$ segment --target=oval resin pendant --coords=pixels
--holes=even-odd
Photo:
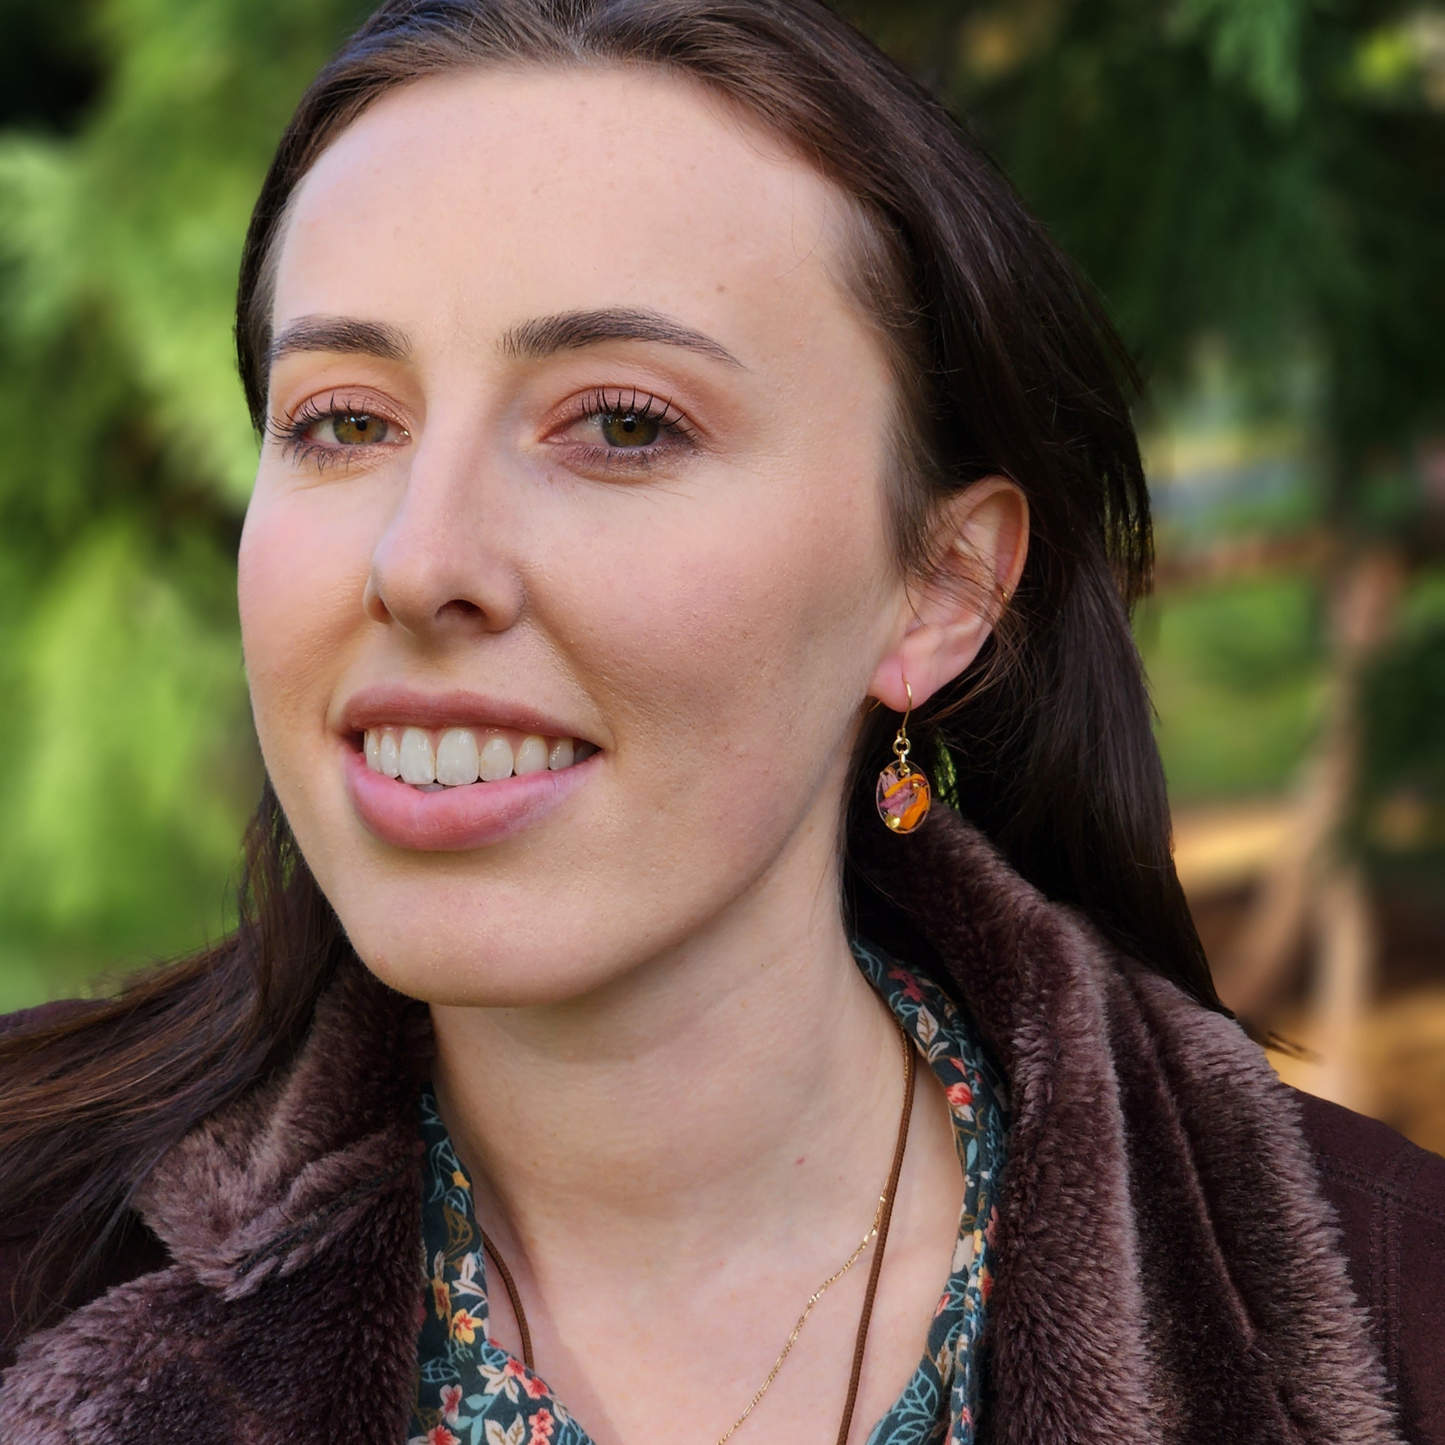
[[[902,773],[899,764],[892,764],[882,770],[879,776],[876,793],[876,801],[880,817],[891,831],[904,834],[914,831],[923,823],[931,807],[931,793],[928,779],[924,773],[914,768]]]

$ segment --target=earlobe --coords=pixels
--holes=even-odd
[[[938,563],[928,580],[910,589],[911,615],[904,623],[897,641],[875,670],[868,693],[896,712],[905,711],[909,686],[917,707],[957,677],[974,661],[1015,591],[1026,559],[1029,529],[1028,502],[1017,484],[1004,477],[986,477],[951,499],[939,510],[937,526],[943,534]]]

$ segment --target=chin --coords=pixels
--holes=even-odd
[[[537,907],[521,910],[495,909],[486,920],[463,919],[436,899],[429,902],[410,900],[385,917],[354,918],[347,925],[348,936],[364,965],[387,985],[405,995],[430,1004],[462,1007],[519,1008],[570,1002],[602,988],[628,969],[628,961],[605,957],[596,945],[596,932],[580,920],[573,927]],[[547,915],[545,935],[534,920]]]

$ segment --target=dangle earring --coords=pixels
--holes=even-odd
[[[931,808],[931,789],[926,773],[911,766],[908,760],[910,745],[906,729],[912,706],[911,686],[905,681],[907,708],[893,744],[896,761],[883,769],[879,775],[876,792],[876,804],[884,824],[895,833],[906,834],[916,830],[925,820]]]

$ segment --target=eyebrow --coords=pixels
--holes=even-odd
[[[742,362],[716,340],[660,313],[642,309],[615,307],[592,310],[567,312],[523,322],[509,329],[500,341],[503,354],[519,359],[540,360],[565,350],[577,349],[608,341],[631,340],[658,343],[690,350],[745,370]]]
[[[371,356],[390,361],[405,361],[411,354],[411,343],[405,332],[391,325],[359,319],[319,315],[302,317],[286,326],[275,338],[268,349],[268,362],[272,367],[285,356],[303,352],[325,352]]]
[[[519,359],[540,360],[560,352],[616,340],[637,340],[681,347],[745,370],[743,363],[717,341],[662,314],[642,309],[617,307],[564,313],[530,320],[511,327],[499,343],[503,354]],[[286,356],[306,352],[368,355],[391,361],[405,361],[411,354],[411,342],[405,332],[389,324],[350,318],[319,315],[302,317],[286,326],[274,339],[267,353],[271,367]]]

